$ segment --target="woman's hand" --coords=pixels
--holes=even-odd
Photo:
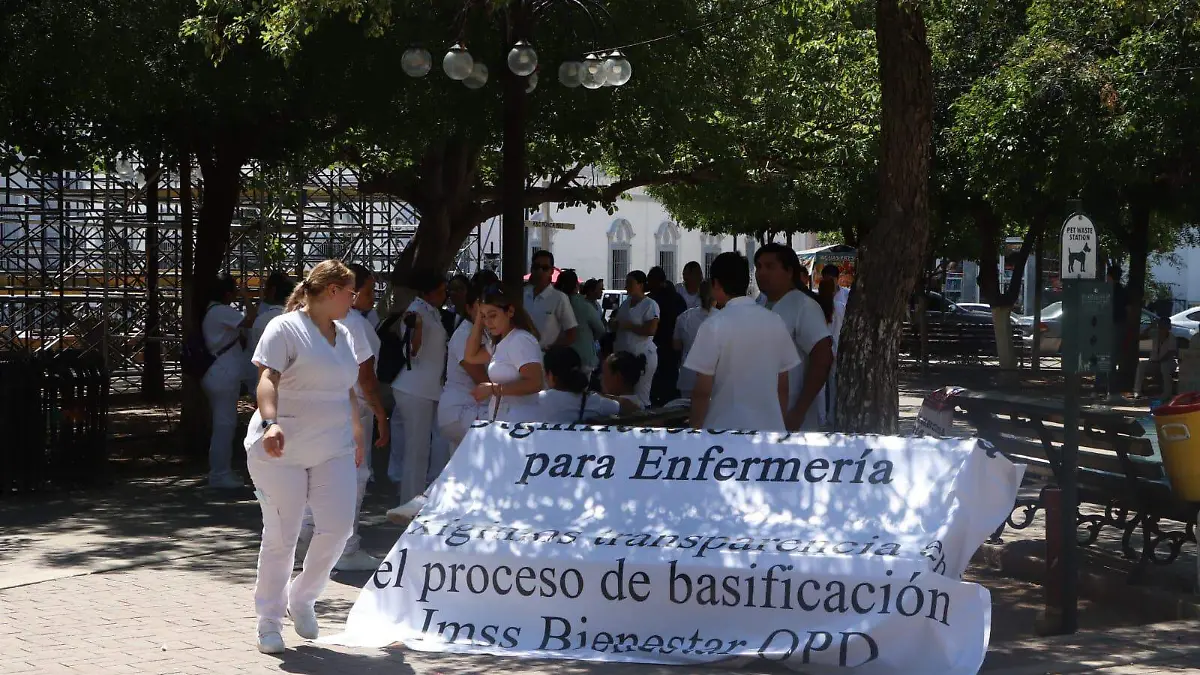
[[[355,446],[355,467],[361,467],[366,457],[366,450],[364,444],[356,439]]]
[[[283,456],[285,438],[281,427],[277,424],[273,424],[265,432],[263,438],[263,444],[264,450],[269,456],[277,458]]]
[[[390,425],[388,419],[384,417],[377,416],[375,420],[379,438],[375,443],[375,447],[387,447],[390,443]]]
[[[485,382],[477,385],[473,390],[472,395],[476,402],[482,403],[495,395],[498,395],[500,386],[495,383],[489,382]]]

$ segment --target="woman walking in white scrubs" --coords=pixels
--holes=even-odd
[[[353,528],[356,489],[356,466],[364,461],[366,445],[353,389],[359,370],[348,329],[336,321],[347,316],[355,299],[353,273],[340,261],[328,260],[317,265],[289,298],[286,312],[268,324],[253,358],[260,370],[258,387],[259,407],[250,422],[245,441],[249,467],[264,518],[255,592],[259,650],[264,653],[283,652],[282,621],[286,613],[291,616],[297,635],[313,640],[320,634],[314,606]],[[300,574],[292,581],[293,557],[306,504],[312,511],[316,528]]]
[[[351,264],[347,267],[353,272],[356,297],[352,308],[344,319],[337,321],[349,330],[355,358],[359,365],[357,382],[354,386],[358,406],[359,422],[364,433],[364,441],[373,428],[379,432],[374,447],[387,447],[389,443],[389,424],[380,394],[379,382],[375,372],[375,365],[379,355],[380,339],[367,316],[374,304],[374,279],[370,270],[361,264]],[[353,530],[334,569],[345,572],[360,571],[374,571],[381,561],[362,550],[358,528],[361,509],[370,475],[370,453],[357,467],[357,486],[355,516]],[[297,565],[302,564],[313,536],[315,524],[311,508],[306,508],[295,556]]]
[[[646,361],[645,371],[636,384],[635,392],[644,407],[650,406],[650,390],[658,363],[657,349],[652,339],[659,328],[660,308],[652,298],[646,297],[645,292],[647,280],[646,274],[638,269],[628,274],[626,282],[627,298],[618,309],[615,318],[617,329],[614,352],[626,351],[636,356],[644,356]]]
[[[243,480],[233,473],[231,465],[234,439],[237,425],[237,402],[240,397],[244,373],[244,353],[242,342],[246,329],[252,326],[257,314],[257,307],[249,303],[245,314],[231,306],[239,294],[238,285],[228,274],[215,278],[210,298],[201,323],[201,329],[206,348],[216,358],[200,381],[210,406],[212,422],[209,450],[209,487],[221,489],[236,489],[244,486]],[[246,300],[244,289],[240,295]]]
[[[522,309],[517,308],[497,286],[484,291],[476,309],[476,317],[465,349],[465,360],[469,363],[487,366],[488,381],[478,384],[473,391],[473,398],[480,403],[488,403],[487,415],[493,419],[511,422],[527,422],[538,421],[539,409],[538,394],[544,387],[542,356],[537,330],[528,314]],[[490,353],[483,343],[485,327],[490,340],[491,348]]]

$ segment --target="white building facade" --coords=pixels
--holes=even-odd
[[[745,235],[714,235],[680,227],[662,205],[639,188],[625,194],[616,204],[612,215],[600,208],[588,211],[586,207],[559,208],[558,204],[545,204],[531,216],[526,230],[528,250],[527,262],[534,251],[545,249],[554,254],[556,268],[575,270],[581,279],[602,278],[607,289],[624,289],[626,275],[633,270],[647,272],[654,266],[662,267],[670,281],[681,282],[683,267],[690,261],[700,262],[707,278],[711,262],[721,253],[736,250],[751,258],[758,245],[753,238]],[[484,235],[483,246],[490,250],[500,250],[498,226]],[[816,245],[816,235],[796,235],[792,243],[798,250]],[[776,238],[786,244],[786,237]]]

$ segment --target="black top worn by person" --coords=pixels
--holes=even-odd
[[[651,401],[653,405],[662,405],[678,397],[677,383],[680,365],[680,354],[675,351],[673,341],[676,323],[680,315],[687,310],[686,300],[679,294],[675,286],[666,280],[665,272],[660,267],[655,267],[647,274],[651,289],[648,295],[658,304],[660,311],[660,318],[657,331],[653,338],[658,357],[658,365],[653,378],[651,390]]]

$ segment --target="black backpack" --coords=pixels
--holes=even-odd
[[[391,384],[398,376],[402,370],[411,370],[411,347],[412,331],[415,326],[415,315],[393,314],[382,322],[377,331],[380,341],[380,350],[376,372],[378,380],[385,384]],[[403,318],[405,326],[401,336],[394,328],[395,324]]]
[[[210,353],[204,339],[202,329],[198,326],[183,343],[181,353],[181,367],[184,374],[198,381],[202,379],[218,357],[222,355],[239,342],[240,338],[235,339],[220,349],[214,354]],[[210,304],[205,313],[211,310],[214,305]]]

